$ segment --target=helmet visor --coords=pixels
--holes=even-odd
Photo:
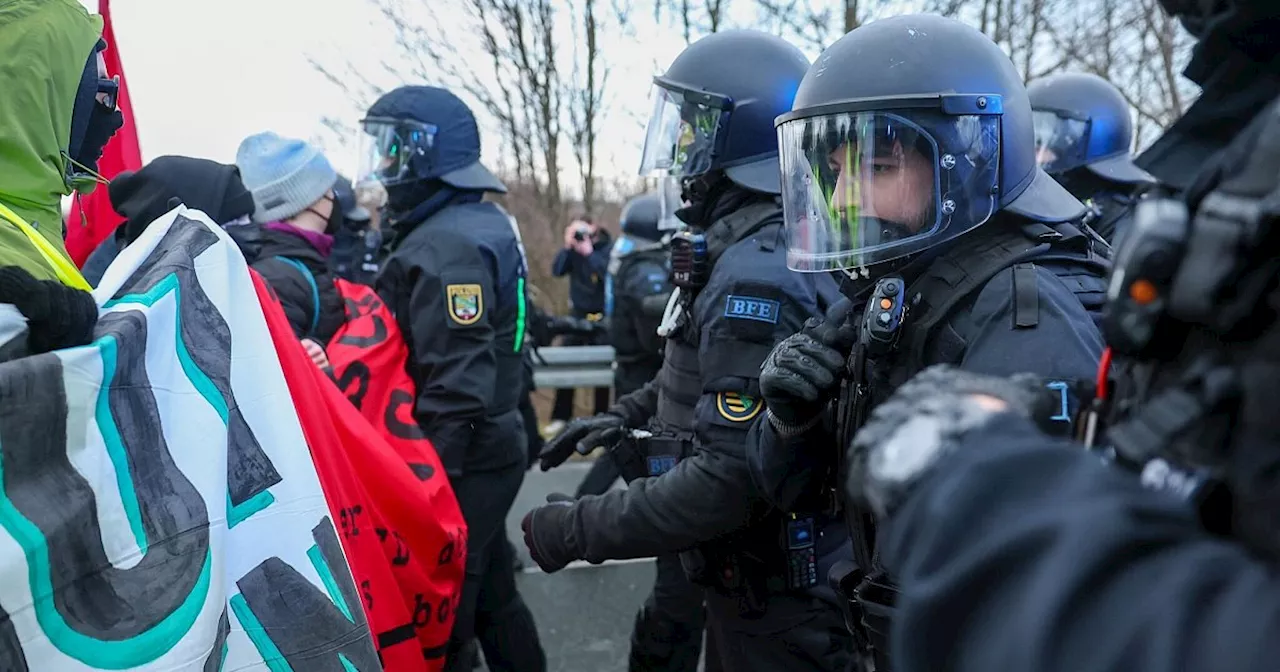
[[[789,268],[799,271],[817,272],[865,267],[919,252],[957,236],[987,221],[995,209],[999,162],[999,122],[996,116],[958,115],[918,110],[898,112],[845,112],[787,120],[778,127]]]
[[[683,228],[683,222],[676,217],[675,212],[684,206],[679,178],[669,177],[659,178],[658,191],[661,197],[660,204],[660,215],[658,226],[659,231],[674,231]]]
[[[717,147],[716,143],[727,111],[707,105],[704,97],[687,95],[683,92],[655,84],[652,93],[652,112],[646,128],[646,137],[639,174],[648,176],[660,170],[673,177],[697,176],[710,170]]]
[[[1037,165],[1050,174],[1060,173],[1086,164],[1087,136],[1090,124],[1086,121],[1065,117],[1054,111],[1042,110],[1034,110],[1033,116]]]
[[[430,158],[435,145],[437,126],[407,120],[377,119],[367,119],[362,123],[361,147],[359,153],[361,161],[356,182],[377,181],[387,187],[416,179],[414,168],[415,162],[424,168],[430,165]]]

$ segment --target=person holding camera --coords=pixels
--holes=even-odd
[[[591,216],[585,214],[574,217],[565,230],[564,247],[553,261],[552,273],[557,277],[570,276],[570,314],[575,317],[595,321],[603,320],[605,301],[605,280],[613,242],[611,235],[594,221]],[[556,434],[573,415],[573,389],[559,389],[556,394],[550,423],[544,431],[549,435]],[[609,408],[610,388],[594,388],[594,413],[603,413]],[[602,343],[594,338],[566,337],[564,346],[595,345]]]

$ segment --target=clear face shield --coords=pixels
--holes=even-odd
[[[660,83],[654,85],[652,95],[652,112],[646,128],[646,138],[641,161],[640,174],[646,176],[661,172],[669,177],[678,178],[700,175],[711,169],[731,103],[724,97],[704,92],[683,91]]]
[[[682,191],[679,179],[674,177],[666,176],[659,179],[658,190],[661,197],[660,203],[661,207],[658,227],[659,231],[668,232],[676,231],[685,227],[684,223],[676,217],[675,213],[685,205],[682,199]]]
[[[437,131],[437,126],[408,120],[369,118],[362,122],[363,131],[359,153],[361,162],[356,179],[357,185],[375,182],[385,187],[415,180],[414,165],[429,166]]]
[[[1085,164],[1088,145],[1089,121],[1071,118],[1054,111],[1044,110],[1033,110],[1033,117],[1037,165],[1050,174],[1061,173]]]
[[[931,109],[907,109],[891,111],[837,112],[813,116],[796,116],[778,125],[784,212],[790,269],[806,272],[862,269],[929,249],[985,223],[996,209],[999,162],[999,117],[995,114],[949,114]],[[985,104],[999,109],[997,97],[993,102]]]

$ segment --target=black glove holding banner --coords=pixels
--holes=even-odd
[[[611,447],[621,439],[625,430],[625,422],[621,416],[611,413],[603,413],[591,417],[574,419],[554,438],[548,442],[539,454],[541,471],[547,471],[563,463],[575,451],[584,455],[591,453],[598,446]]]
[[[1028,374],[1000,378],[970,373],[945,364],[924,370],[901,386],[891,397],[876,407],[846,450],[846,461],[850,466],[844,494],[856,501],[867,503],[880,519],[890,515],[905,499],[911,488],[947,453],[954,450],[966,433],[978,429],[999,416],[1010,413],[1029,419],[1045,412],[1046,404],[1053,400],[1042,379]]]
[[[84,345],[91,343],[98,316],[98,308],[91,294],[53,280],[37,280],[23,268],[16,266],[0,267],[0,303],[11,303],[27,318],[29,331],[27,339],[30,354],[39,354],[59,349]]]
[[[783,437],[798,435],[816,424],[831,395],[839,386],[848,353],[856,342],[856,328],[849,320],[854,304],[845,297],[829,308],[824,319],[810,318],[800,332],[781,341],[765,360],[759,382],[771,423],[776,431]]]
[[[544,572],[553,573],[562,569],[572,561],[580,559],[578,554],[567,541],[566,522],[572,510],[574,498],[561,493],[552,493],[547,496],[547,504],[532,510],[522,519],[521,526],[524,541],[532,558]]]

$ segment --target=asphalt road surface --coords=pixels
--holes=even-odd
[[[547,494],[554,492],[572,494],[589,468],[590,462],[572,461],[544,474],[536,467],[529,472],[508,518],[508,531],[526,568],[517,574],[517,583],[536,620],[548,661],[548,672],[626,672],[631,626],[636,612],[652,587],[654,571],[652,559],[599,564],[577,563],[553,575],[543,574],[530,559],[523,544],[519,524],[526,511],[544,502]]]

